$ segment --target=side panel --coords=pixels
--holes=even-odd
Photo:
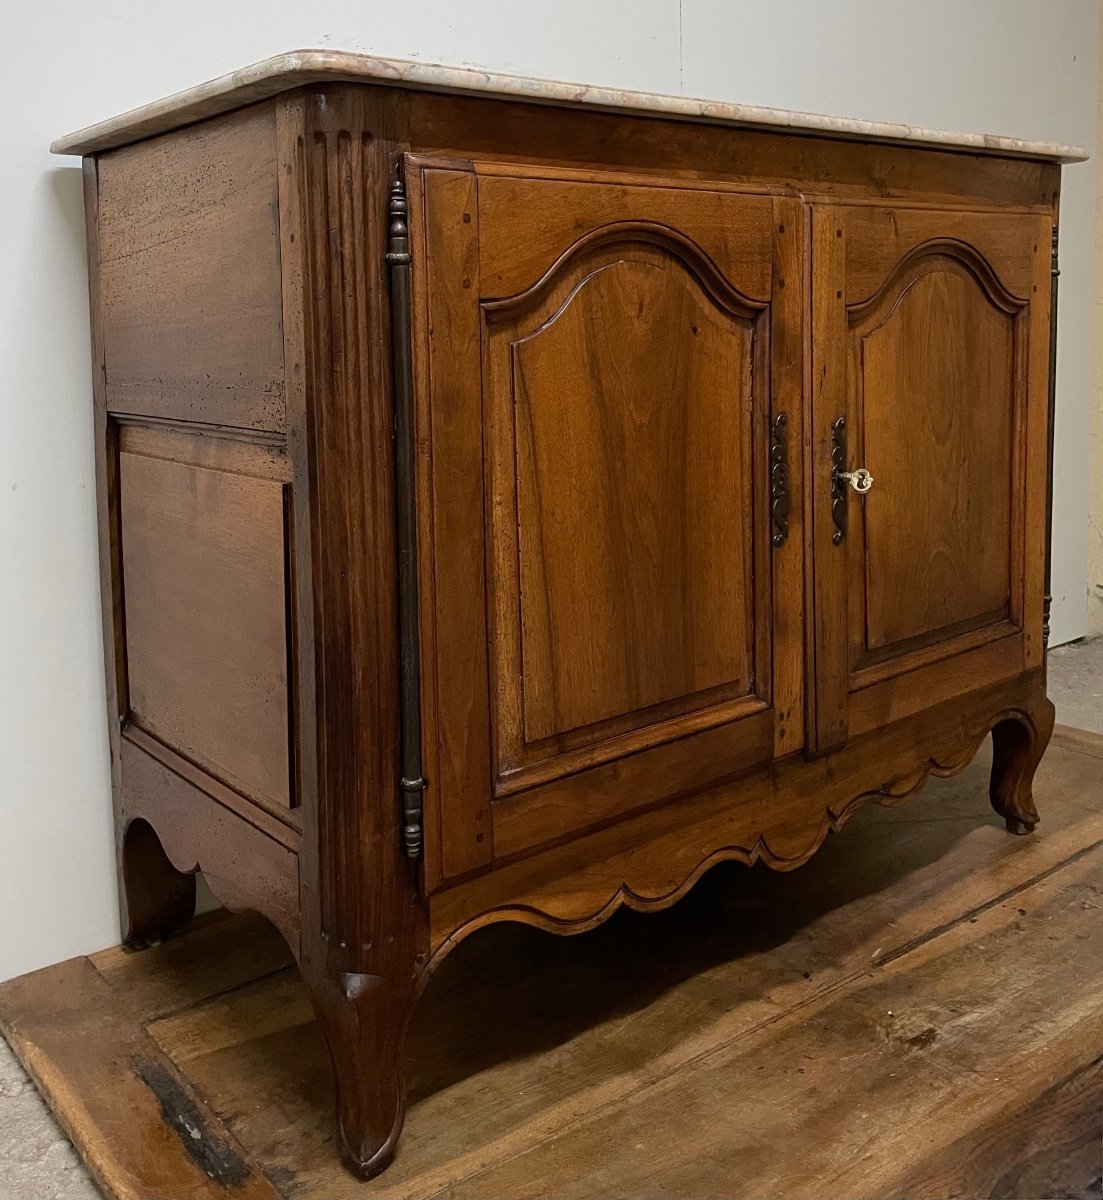
[[[274,111],[270,105],[227,116],[104,155],[98,162],[100,198],[99,266],[106,401],[112,411],[278,432],[286,428]]]
[[[274,109],[264,105],[109,153],[85,163],[104,623],[124,935],[141,941],[170,932],[158,910],[168,892],[188,890],[170,881],[169,859],[186,872],[223,853],[203,812],[218,811],[228,827],[253,826],[285,847],[286,887],[297,889],[300,814],[296,738],[294,606],[290,602],[296,550],[287,518],[294,492],[285,436],[283,321]],[[210,798],[167,822],[152,812],[148,817],[169,853],[165,860],[149,838],[126,838],[138,811],[130,801],[137,793],[127,772],[136,748],[189,786],[175,794]],[[268,912],[267,897],[245,871],[216,893],[228,903],[249,903]],[[183,829],[201,860],[182,852]]]
[[[123,425],[119,465],[129,721],[254,801],[279,811],[291,808],[288,684],[287,544],[285,539],[286,457],[216,440],[206,466],[190,460],[191,438],[172,439]]]

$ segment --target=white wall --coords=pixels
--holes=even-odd
[[[5,122],[0,200],[0,395],[0,934],[0,979],[117,940],[98,606],[85,279],[79,173],[75,161],[50,158],[45,148],[54,136],[280,51],[327,46],[577,80],[882,119],[1096,145],[1098,0],[605,0],[438,0],[384,4],[334,0],[227,0],[160,5],[127,0],[45,2],[5,7],[8,53],[0,85]],[[1059,640],[1084,632],[1094,168],[1082,165],[1068,170],[1064,210],[1054,629]]]
[[[1091,493],[1088,517],[1088,635],[1103,636],[1103,271],[1097,268],[1095,275],[1093,333],[1093,350],[1095,369],[1094,410],[1089,452],[1091,463]],[[1097,187],[1095,227],[1095,263],[1103,262],[1103,187]],[[1103,178],[1103,85],[1099,94],[1099,126],[1097,130],[1096,157],[1097,178]],[[1103,36],[1100,42],[1100,68],[1103,73]]]

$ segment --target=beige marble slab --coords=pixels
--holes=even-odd
[[[723,102],[506,75],[478,70],[334,51],[304,50],[276,56],[56,140],[50,149],[59,154],[86,154],[117,147],[305,85],[321,82],[356,81],[451,93],[512,97],[538,103],[684,119],[751,128],[787,129],[835,137],[915,144],[1066,163],[1085,161],[1089,156],[1077,147],[982,133],[957,133],[900,124],[882,123]]]

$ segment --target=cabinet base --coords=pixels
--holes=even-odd
[[[1004,687],[972,695],[860,738],[817,760],[796,755],[711,792],[649,811],[576,840],[500,866],[428,898],[428,946],[416,935],[399,937],[394,930],[378,929],[378,942],[356,949],[333,946],[306,920],[301,932],[292,890],[298,888],[298,856],[207,798],[212,810],[203,812],[198,792],[135,747],[124,756],[120,865],[128,944],[137,947],[172,935],[185,924],[194,902],[190,871],[208,871],[215,894],[230,907],[258,909],[282,931],[298,960],[334,1066],[342,1158],[353,1173],[367,1179],[384,1170],[394,1157],[406,1110],[400,1058],[410,1013],[431,974],[464,937],[487,924],[510,920],[566,935],[593,929],[622,906],[651,912],[674,905],[710,867],[726,859],[788,871],[802,864],[865,803],[897,804],[918,791],[930,775],[951,776],[966,768],[989,733],[993,739],[990,801],[1013,834],[1028,834],[1039,821],[1032,794],[1033,777],[1053,731],[1054,708],[1044,694],[1041,672],[1033,672]],[[256,869],[246,877],[233,872],[244,854]]]

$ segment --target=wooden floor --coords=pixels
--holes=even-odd
[[[986,755],[953,781],[934,781],[902,807],[862,812],[805,867],[789,876],[732,866],[715,869],[682,904],[661,915],[620,914],[596,933],[564,940],[516,926],[492,927],[465,943],[441,969],[418,1010],[408,1044],[409,1118],[395,1165],[372,1184],[359,1184],[340,1169],[333,1148],[329,1066],[303,990],[278,937],[252,917],[204,920],[183,939],[134,956],[115,949],[23,977],[0,988],[0,1025],[109,1196],[139,1200],[275,1197],[334,1200],[357,1196],[465,1200],[632,1198],[1100,1197],[1103,1125],[1103,737],[1058,729],[1035,789],[1043,823],[1034,837],[1010,838],[986,805]]]

